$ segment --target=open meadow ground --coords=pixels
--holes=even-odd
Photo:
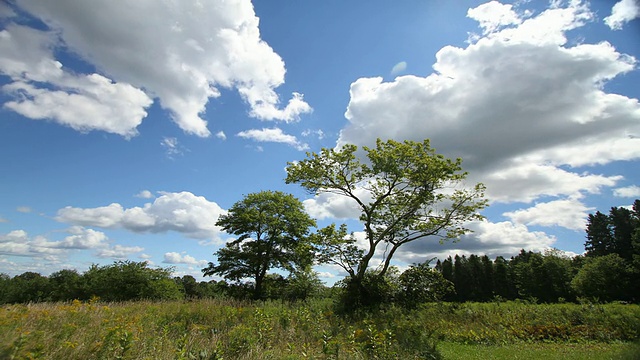
[[[256,303],[214,299],[190,301],[110,303],[93,302],[47,303],[24,305],[5,305],[0,308],[0,359],[555,359],[638,359],[640,355],[640,306],[619,304],[597,305],[562,304],[539,305],[514,302],[498,303],[446,303],[428,304],[411,311],[393,307],[384,311],[347,318],[334,314],[330,300],[312,300],[304,303],[260,302]]]

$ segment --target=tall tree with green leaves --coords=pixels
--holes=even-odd
[[[351,199],[358,207],[366,238],[366,247],[353,266],[350,274],[351,280],[361,284],[377,251],[381,248],[382,263],[373,273],[377,276],[384,276],[388,271],[395,253],[404,245],[416,241],[457,239],[469,231],[463,226],[467,221],[481,219],[478,211],[487,205],[483,199],[484,187],[481,183],[470,189],[463,187],[467,173],[461,170],[462,159],[449,159],[431,149],[429,139],[422,142],[407,141],[399,142],[391,140],[383,141],[378,138],[375,148],[363,147],[364,158],[358,157],[358,146],[347,144],[338,149],[323,149],[318,153],[308,153],[306,159],[288,164],[286,183],[298,183],[311,194],[317,195],[325,193],[336,194]],[[335,252],[335,245],[331,250]]]
[[[210,262],[202,271],[205,276],[220,275],[226,279],[234,281],[250,278],[254,280],[254,298],[262,298],[264,279],[269,269],[276,268],[292,271],[297,268],[303,268],[313,262],[313,253],[309,241],[309,229],[315,226],[315,222],[304,210],[303,204],[292,195],[277,191],[264,191],[247,195],[243,200],[234,204],[226,215],[221,215],[216,224],[228,233],[238,237],[216,252],[217,263]]]

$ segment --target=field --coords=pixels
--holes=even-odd
[[[313,300],[304,303],[268,302],[255,303],[213,299],[193,301],[104,303],[98,301],[20,305],[7,305],[0,307],[0,359],[463,359],[638,359],[640,355],[640,306],[619,304],[597,305],[561,304],[539,305],[516,302],[494,303],[449,303],[429,304],[412,311],[392,307],[378,313],[346,318],[333,313],[330,300]]]

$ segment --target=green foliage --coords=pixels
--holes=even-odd
[[[49,279],[46,277],[34,272],[26,272],[12,278],[7,284],[7,292],[4,297],[6,303],[16,303],[21,302],[25,303],[46,301],[48,298],[50,290],[50,286]]]
[[[355,277],[346,277],[335,285],[340,289],[337,298],[336,309],[337,313],[348,314],[356,313],[358,315],[379,309],[384,305],[391,304],[396,298],[400,290],[400,286],[398,282],[397,275],[394,271],[383,275],[371,271],[366,273],[362,279]]]
[[[308,153],[306,159],[288,164],[286,183],[297,183],[314,195],[325,193],[337,194],[352,200],[358,205],[366,237],[367,248],[361,253],[355,252],[353,239],[337,236],[335,228],[328,230],[329,240],[320,247],[322,261],[336,263],[347,271],[351,278],[347,287],[353,294],[368,295],[368,291],[363,288],[369,281],[373,287],[382,284],[395,252],[402,246],[410,242],[435,238],[446,239],[456,239],[469,231],[463,226],[467,221],[482,218],[477,212],[487,205],[483,199],[484,185],[478,184],[470,190],[461,186],[467,174],[462,171],[460,159],[452,160],[438,154],[431,148],[428,139],[421,142],[408,141],[398,142],[391,140],[384,142],[378,138],[375,148],[363,147],[367,160],[361,160],[356,156],[357,146],[348,144],[337,150],[324,148],[318,153]],[[365,279],[369,264],[380,245],[387,249],[383,255],[382,266],[377,270],[378,280]],[[354,302],[371,302],[368,297]]]
[[[399,276],[400,290],[399,299],[403,305],[410,308],[414,308],[423,303],[430,302],[439,301],[454,291],[454,287],[453,283],[445,279],[442,274],[429,266],[429,261],[424,263],[413,265]]]
[[[178,299],[183,297],[179,287],[171,277],[172,270],[159,268],[151,269],[146,262],[119,261],[110,265],[100,266],[94,265],[83,275],[83,279],[87,287],[85,291],[93,296],[96,296],[106,301],[120,301],[144,299]]]
[[[605,256],[593,257],[587,258],[584,264],[573,279],[571,285],[578,295],[582,297],[597,301],[608,302],[614,300],[630,300],[630,287],[631,277],[633,273],[631,269],[621,257],[614,253]]]
[[[603,256],[615,253],[629,263],[633,260],[634,255],[640,255],[640,248],[634,247],[634,233],[637,233],[640,228],[640,200],[635,200],[631,210],[623,207],[612,207],[608,215],[602,213],[598,211],[594,214],[590,214],[588,218],[588,222],[586,230],[587,234],[587,240],[585,243],[585,248],[587,256]]]
[[[216,225],[221,226],[223,230],[239,237],[216,252],[217,264],[211,262],[202,271],[205,276],[218,274],[229,280],[238,281],[244,278],[252,278],[254,282],[254,299],[264,297],[263,282],[269,269],[278,268],[289,271],[312,264],[313,258],[312,249],[308,242],[309,227],[315,226],[315,221],[307,215],[301,202],[292,195],[276,191],[263,191],[250,194],[232,206],[228,214],[220,217]]]
[[[555,344],[557,350],[546,354],[548,358],[564,358],[565,352],[577,347],[597,349],[640,339],[640,306],[615,304],[602,305],[574,304],[534,305],[521,302],[483,303],[429,303],[412,310],[389,306],[378,312],[362,312],[361,317],[342,317],[334,315],[330,301],[315,299],[305,302],[260,301],[250,302],[232,300],[206,299],[191,301],[145,301],[118,303],[82,302],[21,305],[5,305],[0,308],[0,358],[30,359],[156,359],[160,360],[191,359],[442,359],[439,349],[452,344],[481,345],[483,349]]]

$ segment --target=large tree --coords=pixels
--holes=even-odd
[[[247,195],[243,200],[234,204],[226,215],[221,215],[216,224],[228,233],[238,237],[216,252],[217,264],[211,262],[202,271],[205,276],[220,275],[228,280],[237,281],[247,278],[254,279],[254,298],[262,297],[265,276],[270,269],[278,268],[290,271],[308,266],[313,260],[311,249],[307,241],[310,227],[315,226],[315,222],[304,210],[303,204],[292,195],[277,191],[263,191]]]
[[[366,237],[366,247],[354,263],[353,256],[358,254],[353,248],[353,239],[346,238],[343,250],[333,238],[328,247],[320,248],[321,253],[326,250],[333,254],[333,262],[340,262],[343,255],[350,263],[341,265],[356,283],[361,283],[377,250],[384,249],[381,266],[372,272],[378,276],[384,276],[390,268],[391,260],[399,248],[411,242],[434,239],[456,239],[469,231],[464,226],[466,222],[482,218],[477,212],[487,204],[483,199],[484,186],[480,183],[469,189],[462,186],[467,174],[462,171],[460,159],[452,160],[438,154],[431,148],[428,139],[421,142],[408,141],[400,142],[389,140],[385,142],[378,139],[375,148],[362,147],[364,153],[358,153],[358,146],[347,144],[338,149],[323,149],[318,153],[308,153],[306,159],[288,164],[286,183],[298,183],[310,193],[316,195],[326,193],[335,194],[349,198],[358,206]]]

